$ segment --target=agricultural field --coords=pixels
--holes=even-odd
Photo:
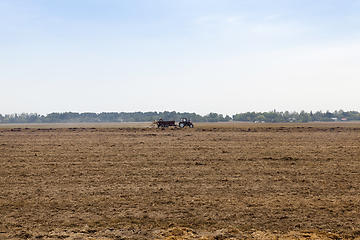
[[[0,125],[0,239],[202,239],[360,239],[360,123],[256,124],[250,123],[195,123],[195,129],[163,128],[147,128],[148,124],[124,125],[120,124],[50,125]]]

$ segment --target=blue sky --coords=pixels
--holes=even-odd
[[[200,0],[168,1],[153,0],[0,0],[0,114],[27,112],[45,114],[52,112],[103,112],[164,111],[195,112],[203,115],[213,112],[231,115],[248,111],[269,111],[274,109],[278,111],[359,110],[360,96],[360,1],[292,1],[278,0],[270,1]]]

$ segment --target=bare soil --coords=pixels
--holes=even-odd
[[[176,128],[158,129],[131,127],[58,127],[54,128],[34,127],[0,127],[0,239],[360,239],[360,124],[336,125],[321,124],[287,125],[243,125],[239,124],[217,125],[195,125],[194,129],[180,129]]]

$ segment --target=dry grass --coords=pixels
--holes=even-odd
[[[360,174],[360,128],[360,124],[304,124],[300,125],[262,124],[207,124],[195,124],[195,129],[154,129],[134,127],[65,127],[57,128],[45,126],[0,129],[0,239],[77,239],[91,238],[98,239],[152,239],[156,238],[181,239],[202,238],[207,239],[246,238],[267,239],[283,237],[289,239],[319,239],[354,238],[360,236]]]

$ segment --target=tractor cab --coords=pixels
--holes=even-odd
[[[181,122],[187,123],[187,121],[188,123],[187,118],[181,118],[180,121]]]

